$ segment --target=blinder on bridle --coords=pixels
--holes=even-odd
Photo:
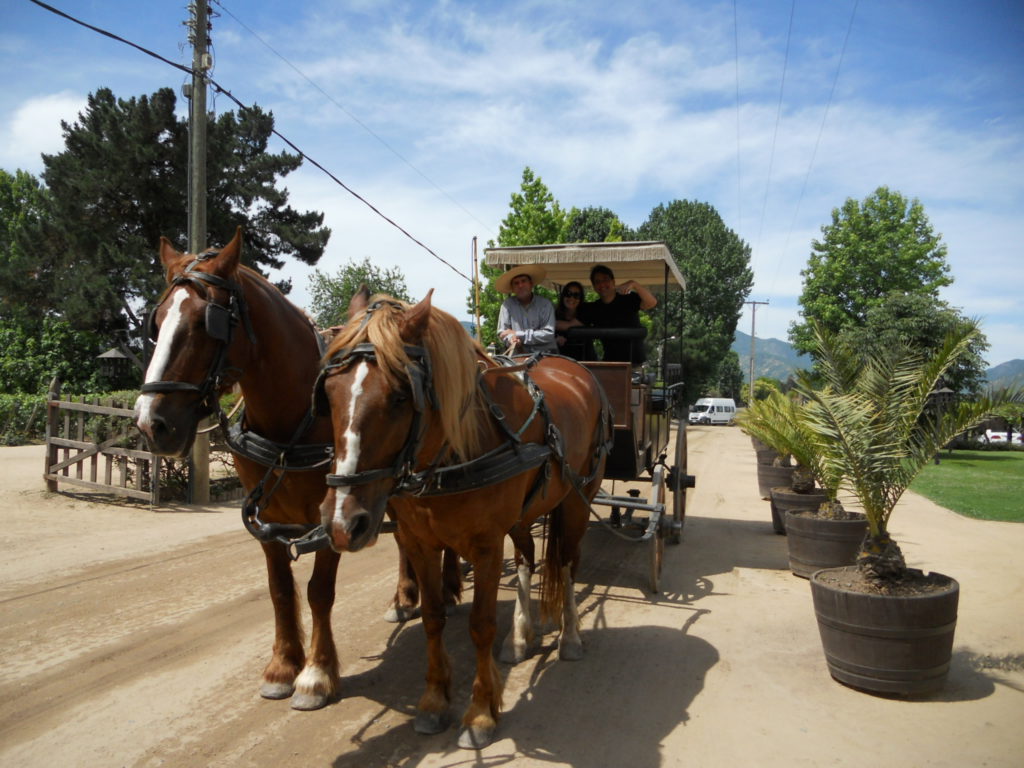
[[[233,313],[232,309],[208,301],[205,309],[204,326],[209,337],[225,344],[230,342],[234,326],[241,322],[238,313]],[[146,336],[151,342],[156,343],[159,333],[159,329],[156,322],[156,307],[147,314],[145,321],[145,330]]]
[[[173,287],[190,283],[205,301],[204,324],[207,335],[218,344],[218,349],[203,381],[199,385],[181,381],[156,381],[142,384],[141,393],[197,392],[201,400],[211,412],[217,410],[216,394],[221,387],[226,367],[227,350],[232,340],[235,326],[242,324],[250,340],[255,344],[255,340],[241,286],[235,282],[210,273],[195,271],[198,265],[218,255],[219,251],[213,250],[197,256],[180,274],[175,277],[157,305],[161,303]],[[156,323],[156,307],[145,318],[145,332],[148,339],[157,342],[159,330]],[[228,293],[228,305],[224,306],[216,303],[209,297],[209,287],[221,288]]]

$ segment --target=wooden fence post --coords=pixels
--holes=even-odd
[[[50,468],[58,463],[58,448],[51,438],[55,436],[59,429],[59,406],[55,403],[60,399],[61,385],[59,377],[55,376],[50,382],[47,399],[46,458],[46,465],[44,469],[44,478],[49,478]],[[58,491],[58,482],[54,479],[46,479],[47,491],[54,492]]]

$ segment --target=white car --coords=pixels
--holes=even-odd
[[[1008,433],[1005,431],[995,431],[988,428],[983,435],[981,434],[976,437],[976,441],[985,444],[1007,444],[1008,440]],[[1023,445],[1022,436],[1020,431],[1014,430],[1012,437],[1012,444],[1017,445]]]

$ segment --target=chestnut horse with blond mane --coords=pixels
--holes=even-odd
[[[559,656],[573,660],[582,656],[573,583],[592,500],[601,483],[612,427],[607,400],[590,370],[565,357],[543,357],[508,368],[490,359],[453,316],[431,306],[430,294],[414,307],[387,297],[353,297],[348,326],[331,342],[321,384],[331,409],[335,447],[335,467],[322,508],[322,523],[336,551],[356,551],[375,541],[388,506],[398,519],[397,535],[417,575],[427,647],[427,687],[418,704],[414,727],[423,734],[443,731],[449,722],[451,667],[443,645],[442,550],[449,546],[474,567],[474,596],[470,616],[471,635],[476,649],[476,674],[459,741],[461,747],[480,748],[492,740],[500,710],[503,681],[492,654],[505,534],[532,561],[531,523],[546,515],[547,541],[540,599],[546,615],[560,617]],[[519,585],[512,629],[502,648],[502,660],[522,660],[534,645],[536,636],[529,604],[531,561],[518,567]]]
[[[240,228],[228,246],[196,255],[177,252],[166,238],[161,239],[160,257],[166,272],[167,288],[151,315],[150,334],[156,344],[136,408],[137,423],[155,454],[184,457],[190,452],[200,421],[213,413],[226,425],[218,397],[237,383],[245,400],[244,418],[229,436],[237,472],[249,496],[243,510],[244,526],[262,542],[275,618],[275,636],[271,658],[263,673],[260,695],[273,699],[291,698],[291,707],[302,710],[318,709],[339,695],[339,662],[330,624],[339,554],[328,547],[319,527],[319,505],[325,494],[333,440],[329,416],[311,410],[311,395],[321,369],[322,341],[309,318],[257,272],[240,264],[242,236]],[[299,604],[291,564],[300,553],[316,551],[313,571],[307,592],[313,622],[308,654],[304,646]],[[400,553],[399,583],[389,615],[392,621],[415,616],[418,590]],[[446,599],[453,603],[461,586],[454,557],[446,568]]]

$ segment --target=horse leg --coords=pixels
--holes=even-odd
[[[452,615],[457,604],[461,601],[462,591],[462,574],[458,555],[453,549],[446,547],[443,554],[442,567],[443,593],[443,602],[447,615]]]
[[[294,682],[304,664],[303,638],[297,597],[290,559],[284,546],[278,543],[262,543],[267,565],[268,584],[275,615],[275,638],[272,657],[263,673],[263,682],[260,689],[260,696],[270,699],[281,699],[290,697],[294,690]]]
[[[475,577],[474,596],[470,619],[470,631],[476,650],[476,674],[473,685],[471,702],[463,718],[463,726],[458,742],[460,747],[479,750],[492,742],[500,712],[503,684],[503,680],[494,658],[492,648],[496,632],[496,615],[497,593],[502,564],[502,536],[495,541],[488,546],[477,547],[472,559]]]
[[[441,568],[441,552],[430,549],[411,540],[406,550],[420,586],[422,622],[427,640],[427,665],[426,688],[417,705],[417,713],[414,719],[414,728],[418,733],[433,734],[446,730],[450,722],[451,682],[451,664],[443,643],[443,630],[447,620],[442,601]]]
[[[583,656],[583,645],[579,633],[579,619],[574,590],[574,577],[580,560],[582,539],[588,525],[589,507],[577,494],[571,492],[561,504],[561,511],[556,523],[562,525],[561,544],[558,554],[562,569],[561,579],[563,590],[561,609],[561,628],[558,645],[560,659],[570,661],[580,660]]]
[[[385,615],[385,622],[400,623],[419,617],[419,590],[415,573],[412,569],[400,540],[398,540],[399,556],[399,572],[397,588],[391,605]],[[442,562],[443,586],[443,603],[447,614],[451,615],[461,599],[462,589],[462,578],[458,555],[451,548],[445,548]]]
[[[537,634],[533,619],[531,597],[532,575],[534,567],[534,541],[528,529],[524,532],[522,526],[516,525],[509,534],[516,546],[515,557],[517,576],[517,594],[512,626],[503,643],[499,656],[500,661],[513,664],[522,662],[535,650],[537,643]]]
[[[391,605],[385,614],[385,621],[392,623],[401,623],[420,616],[420,611],[418,607],[419,597],[419,587],[414,573],[400,538],[396,532],[396,540],[398,547],[398,558],[399,564],[396,591]]]
[[[309,652],[306,665],[295,682],[295,691],[291,701],[291,708],[299,710],[314,710],[323,707],[338,695],[340,688],[339,662],[331,628],[331,613],[335,598],[336,576],[340,555],[329,549],[322,549],[316,553],[313,573],[307,587],[307,594],[312,616],[312,632]]]

